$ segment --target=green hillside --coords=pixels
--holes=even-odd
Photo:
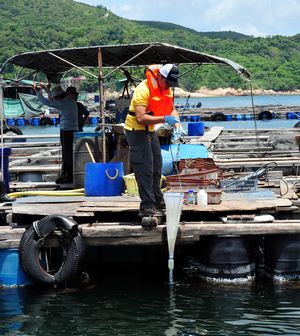
[[[95,7],[69,0],[0,0],[0,18],[1,22],[0,41],[0,64],[11,55],[20,52],[68,47],[123,43],[146,42],[154,41],[165,42],[216,55],[229,58],[247,67],[254,76],[257,85],[262,88],[280,90],[291,90],[300,88],[300,34],[290,37],[277,36],[264,38],[257,38],[233,32],[213,32],[203,33],[174,24],[150,21],[131,21],[117,16],[104,7],[100,6]],[[184,87],[189,90],[194,90],[204,85],[210,88],[223,87],[243,87],[244,83],[233,72],[223,68],[212,66],[205,66],[198,69],[182,81]],[[14,67],[10,67],[8,71],[14,71]]]

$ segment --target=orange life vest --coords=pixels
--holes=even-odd
[[[153,113],[154,116],[161,116],[170,115],[173,109],[173,94],[171,88],[163,91],[160,88],[158,84],[158,76],[160,65],[150,65],[146,70],[146,74],[147,84],[149,88],[150,92],[150,98],[148,107],[148,111]]]

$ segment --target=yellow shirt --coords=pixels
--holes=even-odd
[[[150,91],[147,84],[147,80],[145,80],[139,84],[135,89],[131,102],[129,109],[130,112],[135,112],[136,105],[137,106],[144,106],[147,108],[149,104],[150,96]],[[125,122],[125,126],[124,128],[131,131],[134,130],[145,130],[145,125],[141,124],[137,121],[136,117],[129,114],[128,113]],[[155,131],[154,130],[154,125],[148,125],[148,130],[151,132]]]

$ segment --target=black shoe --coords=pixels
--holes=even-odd
[[[138,215],[141,217],[149,217],[155,215],[157,212],[156,208],[141,208]]]
[[[4,182],[2,181],[0,181],[0,203],[7,203],[15,201],[15,199],[13,198],[9,198],[6,194],[6,187]]]
[[[15,198],[11,198],[6,195],[0,195],[0,203],[10,203],[16,200]]]
[[[160,211],[165,211],[166,209],[166,205],[164,200],[162,200],[162,201],[156,204],[156,209]]]
[[[61,182],[67,177],[65,175],[62,175],[58,176],[58,177],[55,181],[56,185],[57,184],[63,183]]]
[[[61,182],[61,184],[66,184],[73,183],[73,178],[71,177],[65,177]]]

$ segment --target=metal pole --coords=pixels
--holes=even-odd
[[[0,79],[0,117],[1,135],[1,152],[2,150],[1,157],[1,177],[3,182],[4,180],[4,160],[3,155],[4,147],[4,143],[3,124],[4,117],[3,98],[3,87],[4,83],[3,82],[3,78],[1,74]]]
[[[108,77],[119,69],[121,68],[133,60],[141,55],[149,49],[153,47],[153,45],[151,44],[148,46],[140,52],[131,58],[120,65],[118,66],[110,72],[103,77],[106,78]]]
[[[105,126],[104,103],[104,92],[103,73],[102,53],[102,51],[100,47],[98,50],[98,62],[99,74],[98,78],[99,96],[100,116],[102,128],[102,141],[103,139],[102,147],[103,163],[107,162],[106,161],[106,145]]]
[[[96,76],[90,72],[86,70],[81,67],[78,66],[71,62],[66,60],[59,56],[51,52],[48,52],[49,54],[66,63],[82,71],[95,78],[97,78],[97,76]]]

